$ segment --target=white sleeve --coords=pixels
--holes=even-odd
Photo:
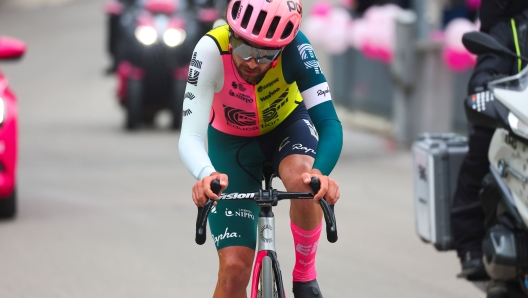
[[[199,180],[211,174],[215,170],[207,154],[206,148],[207,132],[211,107],[215,91],[219,92],[223,85],[223,64],[220,52],[216,44],[212,38],[208,36],[204,36],[200,40],[195,48],[189,69],[188,78],[185,93],[183,107],[183,119],[179,142],[179,150],[180,156],[186,167],[193,176]]]
[[[332,100],[331,95],[329,90],[329,86],[327,82],[323,82],[310,88],[302,92],[301,93],[307,109],[309,109],[317,105],[326,101]]]

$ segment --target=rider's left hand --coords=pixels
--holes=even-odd
[[[324,197],[325,200],[331,205],[336,203],[340,196],[339,186],[334,180],[327,176],[323,175],[318,169],[313,169],[308,172],[302,174],[303,182],[308,186],[312,177],[317,177],[320,182],[320,189],[318,193],[314,195],[314,200],[319,200]]]

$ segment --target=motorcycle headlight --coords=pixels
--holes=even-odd
[[[175,47],[182,44],[184,41],[186,37],[186,32],[181,29],[177,29],[171,28],[167,30],[166,30],[163,35],[163,39],[166,45],[170,47]]]
[[[511,128],[514,133],[520,136],[528,139],[528,125],[525,123],[512,113],[510,112],[508,116],[508,121]]]
[[[152,45],[157,39],[157,34],[156,30],[152,27],[148,26],[140,26],[136,29],[135,34],[136,38],[143,44],[146,45]]]

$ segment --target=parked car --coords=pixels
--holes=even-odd
[[[108,30],[114,34],[108,41],[116,67],[116,72],[118,81],[117,98],[126,111],[125,129],[132,130],[136,129],[142,124],[152,124],[157,113],[162,110],[167,109],[172,113],[172,128],[179,129],[181,125],[183,97],[186,85],[188,69],[192,56],[193,49],[200,38],[211,28],[214,21],[220,17],[220,13],[214,8],[200,8],[182,0],[138,0],[126,3],[113,1],[108,4],[106,10],[107,14],[114,17],[119,16],[112,24],[118,28]]]
[[[13,218],[16,212],[16,180],[17,158],[17,103],[15,95],[9,86],[7,78],[0,72],[0,218]],[[21,59],[26,50],[26,45],[21,41],[7,37],[0,37],[0,61]]]

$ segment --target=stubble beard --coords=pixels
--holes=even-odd
[[[264,76],[269,69],[270,68],[267,68],[263,71],[261,71],[259,67],[256,68],[252,70],[244,67],[244,63],[237,65],[236,61],[234,61],[235,66],[239,75],[247,82],[251,84],[255,84],[261,81]],[[254,76],[249,76],[243,73],[242,69],[259,72],[258,75]]]
[[[261,73],[255,76],[249,76],[243,73],[242,68],[243,67],[236,67],[239,74],[245,81],[252,84],[257,83],[263,78],[263,74]]]

